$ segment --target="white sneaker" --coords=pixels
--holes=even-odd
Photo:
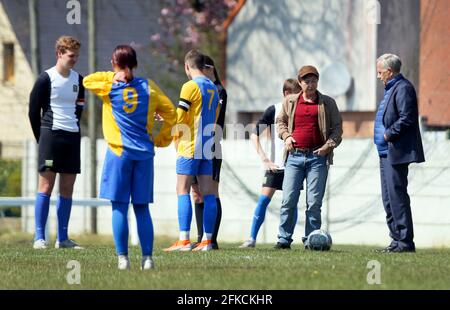
[[[84,248],[78,245],[75,241],[68,239],[67,240],[61,241],[56,241],[55,246],[55,248],[70,248],[78,250],[83,250]]]
[[[35,240],[33,244],[33,248],[36,249],[47,249],[47,242],[43,239],[37,239],[39,240]]]
[[[153,260],[151,256],[143,256],[142,259],[141,266],[141,270],[148,270],[156,268]]]
[[[126,270],[130,269],[130,261],[127,255],[119,255],[118,258],[118,269],[121,270]]]
[[[249,239],[245,241],[244,242],[241,246],[238,247],[241,248],[254,248],[256,244],[256,240],[252,239]]]

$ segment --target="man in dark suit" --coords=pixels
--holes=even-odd
[[[385,85],[384,97],[379,105],[375,120],[374,133],[374,139],[380,158],[380,168],[382,199],[386,214],[386,219],[392,241],[390,245],[385,248],[380,252],[415,252],[413,225],[409,196],[407,191],[408,179],[408,165],[413,162],[419,163],[425,161],[418,120],[418,105],[414,86],[400,73],[401,61],[398,56],[391,54],[385,54],[377,59],[377,76]]]

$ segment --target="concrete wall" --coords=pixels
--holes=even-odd
[[[381,197],[377,154],[371,139],[345,139],[336,151],[335,164],[330,169],[328,185],[322,213],[323,227],[329,229],[335,243],[354,244],[370,244],[387,245],[389,239]],[[427,162],[419,165],[415,164],[410,166],[409,185],[415,229],[415,240],[418,247],[450,246],[450,181],[450,141],[434,133],[426,133],[423,138]],[[242,140],[232,141],[228,140],[224,142],[224,162],[222,170],[220,188],[223,211],[220,240],[238,242],[249,237],[252,217],[263,179],[263,170],[255,151],[248,141]],[[157,149],[155,160],[155,203],[150,206],[155,228],[155,235],[178,236],[177,203],[175,188],[176,180],[175,167],[176,155],[173,147]],[[281,192],[277,192],[268,208],[266,219],[257,238],[259,242],[276,242],[279,220],[279,208],[281,204]],[[82,150],[82,173],[76,181],[75,197],[87,197],[89,185],[87,160],[85,162],[88,139],[83,139]],[[84,207],[73,207],[70,231],[73,234],[89,231],[89,211]],[[98,217],[98,228],[100,233],[111,234],[111,207],[100,207]],[[302,192],[299,205],[299,219],[294,236],[294,242],[299,243],[304,229],[305,196]],[[33,207],[25,208],[23,223],[24,230],[32,233],[34,228]],[[36,188],[33,184],[33,156],[28,156],[30,165],[26,179],[31,181],[24,196],[33,196]],[[100,179],[103,155],[105,150],[103,141],[99,141],[98,170]],[[56,233],[55,211],[53,207],[50,212],[50,232]],[[196,237],[195,220],[193,220],[191,236]],[[129,220],[133,222],[133,216],[130,212]]]
[[[259,0],[249,0],[235,18],[228,30],[227,57],[227,88],[229,95],[229,113],[240,111],[262,111],[269,105],[280,100],[282,84],[285,78],[297,76],[298,69],[305,64],[314,64],[323,74],[319,82],[319,90],[327,88],[323,81],[330,79],[336,84],[341,84],[341,78],[332,76],[327,77],[325,73],[327,66],[336,62],[342,63],[348,70],[352,79],[351,87],[347,94],[335,97],[341,111],[373,111],[375,107],[375,67],[374,60],[376,53],[375,37],[376,33],[376,24],[369,22],[368,15],[369,10],[365,1],[359,0],[353,1],[349,0],[335,1],[328,0],[308,1],[285,0],[281,1]]]
[[[402,74],[413,83],[418,91],[419,83],[419,62],[420,40],[420,0],[379,0],[381,11],[380,18],[380,23],[377,30],[377,57],[385,53],[390,53],[397,54],[402,60]],[[382,83],[377,81],[377,104],[381,100],[384,91],[384,87]]]
[[[346,94],[333,96],[336,100],[341,111],[347,113],[344,118],[344,135],[348,137],[368,137],[372,135],[373,128],[366,118],[368,112],[374,112],[383,94],[383,84],[376,79],[375,63],[377,56],[386,53],[396,53],[402,58],[403,66],[402,73],[419,89],[419,49],[421,28],[436,29],[437,34],[429,31],[427,45],[421,49],[427,50],[426,61],[430,63],[430,68],[424,74],[427,94],[421,99],[424,106],[431,105],[445,107],[447,101],[440,102],[445,98],[448,76],[442,72],[448,72],[445,43],[447,39],[444,17],[449,10],[448,1],[423,1],[422,6],[428,13],[422,12],[422,27],[420,17],[420,0],[376,0],[303,1],[285,0],[281,1],[257,0],[248,0],[228,29],[227,62],[227,87],[230,102],[229,117],[232,122],[247,122],[242,112],[262,111],[269,105],[281,100],[281,86],[284,79],[296,75],[298,68],[305,64],[314,64],[322,74],[318,89],[330,95],[344,80],[326,72],[331,63],[340,63],[347,68],[352,79],[351,87]],[[428,112],[431,118],[447,118],[447,112],[441,113]],[[435,53],[435,47],[441,45],[441,52]],[[434,85],[433,77],[440,81],[438,86]],[[426,107],[420,111],[426,111]]]
[[[11,23],[1,3],[0,4],[0,86],[0,140],[2,145],[0,156],[12,158],[16,157],[21,157],[23,149],[22,145],[22,141],[33,137],[31,129],[28,119],[28,97],[34,82],[31,70],[24,53],[13,30]],[[13,81],[3,81],[3,43],[14,43],[15,60],[14,64],[15,72]]]

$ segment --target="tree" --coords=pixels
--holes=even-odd
[[[160,0],[161,12],[158,22],[162,27],[163,31],[153,34],[150,39],[151,43],[152,54],[166,59],[169,67],[168,70],[176,70],[183,61],[183,58],[186,51],[193,48],[198,48],[215,59],[216,65],[223,64],[223,55],[220,51],[224,49],[223,37],[224,33],[223,24],[229,13],[237,4],[238,0]]]

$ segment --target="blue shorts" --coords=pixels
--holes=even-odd
[[[153,202],[154,168],[153,155],[149,159],[141,160],[132,160],[117,156],[108,147],[104,163],[99,197],[114,201],[126,203],[130,203],[130,196],[133,204],[147,204]]]
[[[183,175],[212,175],[213,169],[212,161],[213,160],[188,158],[181,156],[177,158],[176,167],[176,173]]]

